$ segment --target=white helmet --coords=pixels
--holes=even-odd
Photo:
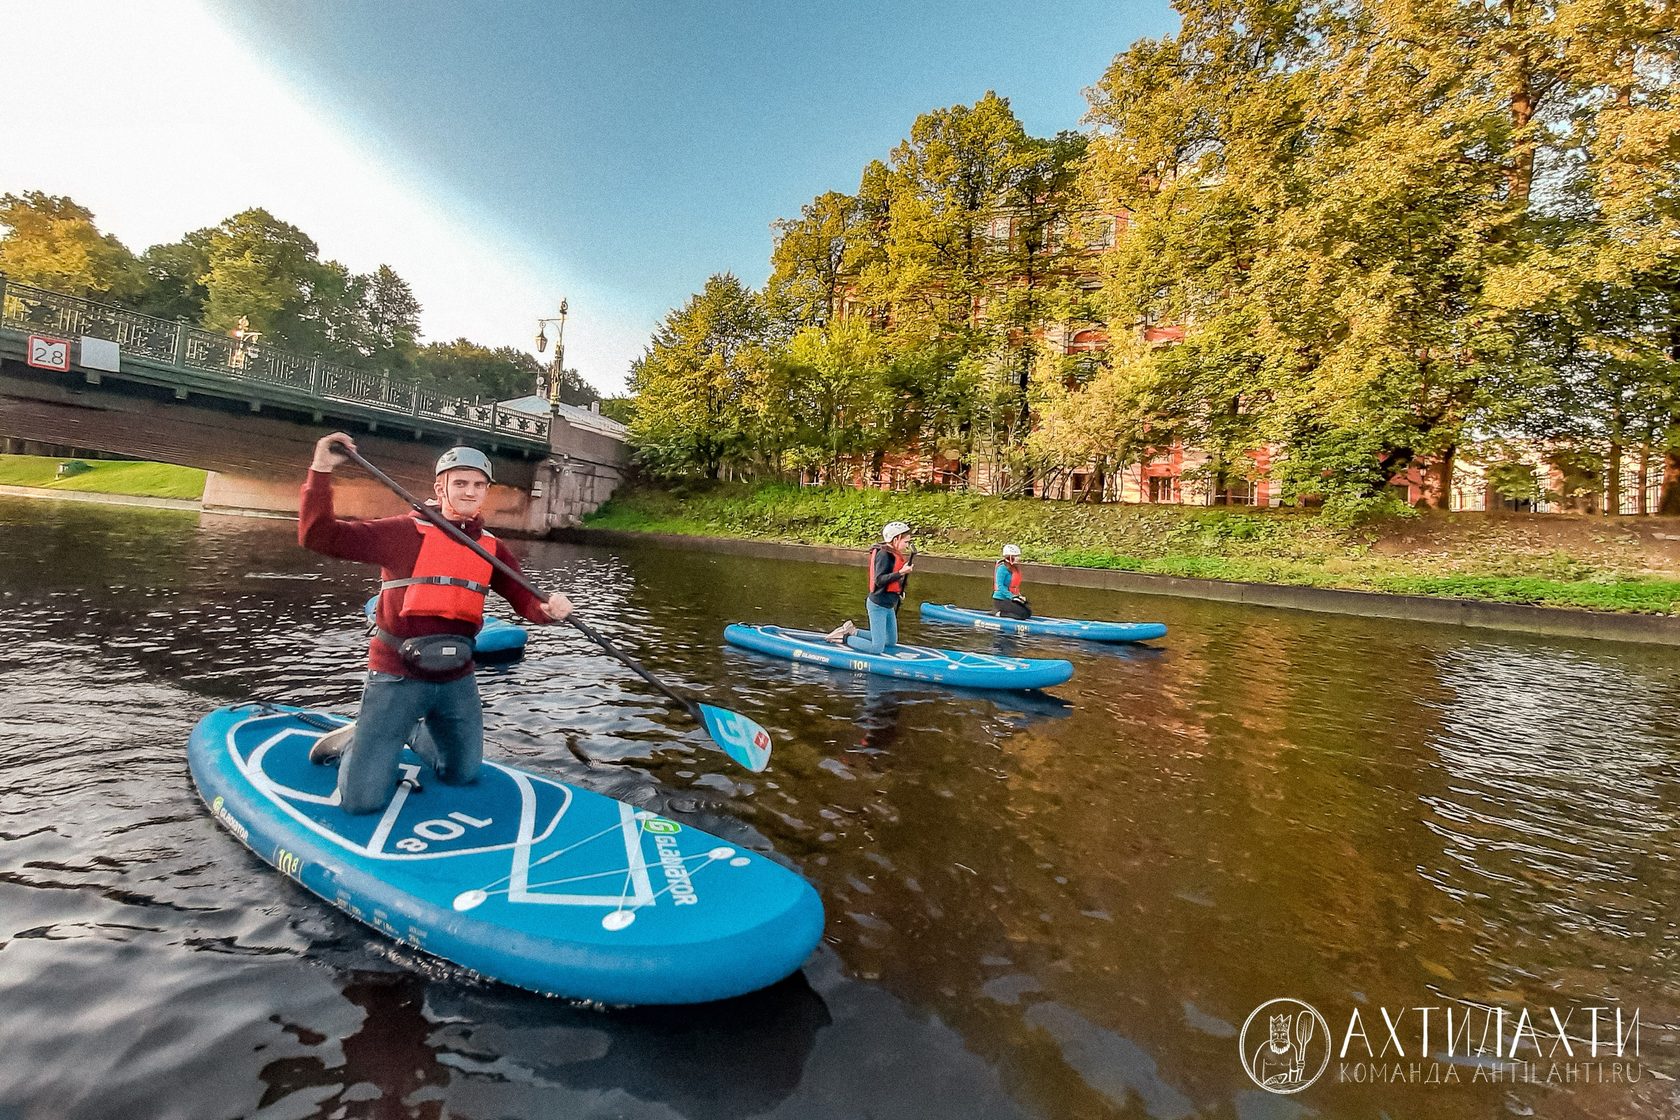
[[[437,461],[434,474],[438,476],[451,469],[475,469],[483,473],[489,481],[494,481],[490,460],[482,452],[469,447],[459,446],[446,451]]]
[[[1002,556],[1008,558],[1019,558],[1021,554],[1020,548],[1014,544],[1005,544],[1002,549]]]
[[[897,537],[911,532],[911,527],[906,523],[899,521],[894,521],[885,525],[882,531],[882,538],[884,542],[889,543]]]

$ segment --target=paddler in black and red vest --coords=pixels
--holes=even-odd
[[[381,586],[359,715],[354,725],[323,738],[311,753],[312,761],[325,762],[342,755],[338,779],[341,808],[350,813],[378,812],[391,800],[398,783],[398,762],[404,743],[410,744],[444,784],[467,784],[476,779],[482,759],[482,709],[472,662],[472,638],[482,626],[486,594],[494,589],[524,618],[537,624],[562,621],[573,607],[562,593],[541,601],[458,541],[416,513],[365,521],[344,520],[334,515],[331,475],[348,458],[337,450],[340,444],[356,449],[349,436],[339,432],[319,440],[300,498],[299,544],[323,555],[381,565]],[[518,559],[485,529],[481,511],[493,480],[490,460],[476,449],[457,446],[435,463],[434,498],[444,517],[517,571]]]
[[[994,590],[992,599],[993,613],[1005,618],[1020,620],[1031,618],[1032,614],[1028,601],[1020,594],[1024,577],[1020,565],[1020,548],[1013,544],[1005,544],[995,571]]]
[[[897,521],[886,524],[882,531],[883,543],[872,547],[869,554],[869,592],[866,598],[866,608],[870,624],[869,631],[859,632],[852,621],[848,620],[827,636],[830,641],[841,642],[861,652],[879,654],[898,645],[897,612],[913,570],[914,550],[910,525]]]

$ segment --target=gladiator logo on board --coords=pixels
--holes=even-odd
[[[675,835],[683,830],[679,823],[659,817],[653,817],[643,821],[642,827],[644,831],[653,835],[661,870],[667,881],[667,889],[676,905],[693,905],[699,902],[688,872],[686,860],[681,851]]]
[[[1278,998],[1260,1005],[1247,1018],[1239,1035],[1239,1050],[1246,1074],[1262,1089],[1280,1095],[1293,1094],[1310,1086],[1323,1074],[1330,1060],[1331,1046],[1329,1027],[1322,1015],[1309,1004],[1290,998]]]
[[[217,795],[212,803],[211,807],[214,815],[243,842],[249,843],[249,830],[226,809],[223,796]]]

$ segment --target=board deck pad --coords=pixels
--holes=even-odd
[[[1034,616],[1024,620],[1010,619],[982,611],[945,604],[921,602],[920,611],[923,620],[965,626],[973,629],[998,633],[1063,637],[1110,643],[1145,642],[1165,636],[1168,627],[1158,623],[1127,623]]]
[[[358,920],[391,937],[495,979],[548,994],[619,1004],[689,1003],[735,996],[775,982],[798,968],[822,935],[822,906],[812,886],[788,869],[687,825],[548,777],[486,760],[477,783],[467,786],[444,786],[418,756],[405,748],[398,765],[405,782],[382,813],[352,816],[338,809],[337,768],[309,763],[308,751],[319,736],[347,721],[344,717],[271,705],[244,705],[211,712],[194,730],[188,756],[200,792],[219,820],[263,859]]]
[[[985,653],[898,644],[876,655],[827,640],[823,634],[786,627],[735,623],[726,627],[724,634],[727,643],[805,664],[816,664],[842,670],[963,687],[999,690],[1023,690],[1047,688],[1066,682],[1073,674],[1073,665],[1066,660],[1006,657]]]

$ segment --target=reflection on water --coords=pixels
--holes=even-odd
[[[490,749],[524,765],[681,818],[795,866],[818,886],[830,916],[824,944],[798,977],[747,998],[702,1008],[600,1010],[513,992],[383,941],[256,862],[200,808],[183,763],[187,731],[210,706],[255,697],[350,710],[359,691],[363,602],[377,574],[299,551],[290,524],[0,500],[0,592],[15,628],[0,661],[0,1117],[237,1116],[1028,1117],[1666,1115],[1673,1106],[1676,923],[1679,658],[1671,652],[1042,588],[1034,602],[1060,616],[1159,618],[1173,628],[1158,648],[1107,649],[980,635],[905,619],[907,640],[1071,658],[1077,675],[1051,695],[991,695],[846,676],[722,646],[728,621],[824,625],[858,611],[856,571],[677,551],[524,546],[538,580],[566,589],[591,621],[674,682],[755,716],[777,739],[772,768],[756,776],[728,763],[630,673],[570,630],[535,633],[525,662],[482,672]],[[1284,994],[1312,1002],[1338,1024],[1352,1007],[1617,1005],[1642,1012],[1644,1075],[1639,1084],[1317,1084],[1293,1099],[1264,1094],[1243,1076],[1235,1036],[1256,1005]],[[962,603],[988,594],[983,580],[918,576],[913,594]]]

